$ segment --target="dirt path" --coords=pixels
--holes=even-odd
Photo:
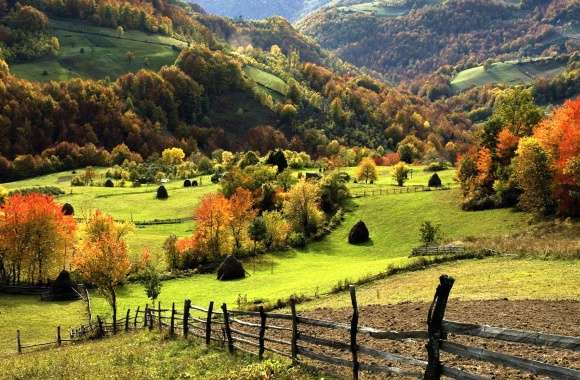
[[[580,336],[580,302],[572,301],[512,301],[504,300],[482,301],[452,301],[448,305],[446,319],[450,320],[556,334],[574,336]],[[404,303],[395,305],[371,305],[360,308],[360,324],[385,330],[405,331],[412,330],[426,330],[426,319],[429,303]],[[477,338],[455,336],[450,333],[448,340],[471,346],[483,348],[570,368],[580,369],[580,352],[571,351],[500,342]],[[443,354],[442,361],[447,365],[495,379],[539,379],[543,378],[520,371],[496,366],[482,362],[468,361],[449,354]],[[386,351],[426,360],[425,342],[421,340],[399,342],[375,340],[359,335],[359,344]],[[323,319],[349,323],[352,311],[348,309],[334,309],[324,308],[306,312],[302,315]],[[300,325],[298,330],[308,335],[348,342],[348,334],[345,332]],[[323,352],[328,355],[350,359],[350,352],[317,347],[315,352]],[[324,365],[325,370],[340,377],[350,378],[350,369]],[[369,364],[381,364],[401,367],[398,363],[390,363],[361,355],[360,361]],[[387,375],[376,375],[363,373],[361,379],[392,378]],[[267,335],[290,339],[288,333],[268,331]],[[411,370],[418,370],[414,367],[402,367]],[[323,363],[312,363],[319,367]],[[306,344],[298,343],[308,348]]]

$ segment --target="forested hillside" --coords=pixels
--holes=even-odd
[[[259,22],[237,23],[170,4],[119,2],[105,8],[99,1],[94,9],[83,2],[71,2],[65,7],[58,3],[36,0],[28,5],[17,5],[5,9],[5,54],[1,72],[2,90],[0,97],[2,132],[0,136],[2,178],[15,178],[83,165],[98,165],[109,153],[121,158],[136,154],[146,158],[172,146],[182,147],[188,154],[198,149],[208,153],[219,148],[232,150],[253,149],[263,152],[280,147],[306,151],[316,156],[326,154],[334,138],[340,144],[379,147],[386,151],[395,150],[402,143],[412,146],[416,157],[451,158],[465,149],[471,140],[471,121],[460,114],[449,116],[446,109],[421,98],[378,82],[326,57],[280,17]],[[128,65],[122,75],[96,80],[90,75],[63,81],[42,83],[26,80],[11,73],[9,65],[23,62],[46,71],[46,63],[61,58],[61,44],[49,26],[53,16],[83,25],[99,25],[99,38],[124,42],[126,28],[153,32],[184,41],[182,46],[173,45],[177,59],[157,71],[143,61],[140,66]],[[326,61],[338,67],[339,74],[324,66]],[[26,40],[30,42],[25,54],[18,53]],[[34,42],[48,41],[48,49]],[[118,35],[110,36],[103,32],[107,28]],[[233,37],[243,35],[248,39],[233,41]],[[139,59],[129,53],[127,59]],[[74,48],[82,52],[83,45]]]
[[[366,7],[361,5],[324,8],[307,16],[297,23],[300,30],[316,39],[323,48],[331,49],[348,62],[387,74],[389,78],[398,81],[413,79],[420,75],[429,74],[447,65],[459,71],[482,64],[489,59],[500,61],[525,57],[548,56],[577,51],[579,45],[577,31],[580,9],[579,2],[572,0],[530,1],[526,0],[520,3],[479,0],[453,0],[444,2],[416,1],[410,0],[396,3],[374,1],[365,3]]]
[[[233,18],[252,19],[262,19],[274,16],[281,16],[289,20],[293,21],[304,15],[325,5],[334,2],[331,0],[194,0],[193,2],[199,4],[208,12]]]

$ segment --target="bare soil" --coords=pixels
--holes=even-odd
[[[449,320],[570,336],[580,336],[580,301],[539,301],[529,300],[519,301],[499,300],[477,301],[449,301],[445,318]],[[429,303],[403,303],[395,305],[372,305],[361,307],[359,311],[359,324],[386,330],[403,331],[427,329],[426,320],[429,307]],[[570,368],[580,369],[580,352],[504,342],[449,334],[448,340],[470,346],[477,347]],[[442,362],[446,365],[494,379],[542,379],[543,377],[516,370],[487,363],[463,359],[450,354],[442,353]],[[402,342],[374,339],[359,333],[359,344],[389,352],[426,360],[425,340],[409,340]],[[349,323],[353,310],[324,308],[306,312],[301,315],[337,322]],[[299,331],[308,335],[345,342],[349,342],[348,332],[315,327],[299,324]],[[340,378],[351,378],[351,369],[311,362],[305,359],[306,363],[313,364]],[[415,368],[362,355],[358,358],[361,363],[386,365],[422,372],[421,368]],[[351,354],[345,350],[316,347],[315,352],[350,360]],[[395,375],[362,373],[361,379],[404,378]],[[265,335],[290,340],[289,332],[269,330]],[[289,326],[278,320],[267,323]],[[290,350],[286,347],[275,347],[286,353]],[[305,349],[315,347],[299,342]]]

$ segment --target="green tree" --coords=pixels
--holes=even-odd
[[[519,201],[519,205],[522,209],[539,213],[549,213],[553,208],[553,195],[552,191],[553,169],[552,157],[545,151],[534,137],[520,139],[520,141],[517,152],[512,164],[513,168],[512,176],[514,181],[522,191]]]
[[[515,136],[523,137],[531,135],[535,126],[537,125],[544,115],[542,109],[535,104],[531,90],[519,87],[504,90],[498,97],[494,107],[493,118],[498,120],[503,127],[507,127]]]
[[[249,226],[249,233],[250,237],[254,243],[254,253],[255,255],[257,243],[265,240],[267,235],[267,231],[265,223],[263,217],[256,217]]]
[[[421,224],[420,231],[421,239],[422,243],[426,246],[431,245],[437,243],[440,239],[440,226],[433,223],[429,221],[425,221]]]
[[[397,183],[398,186],[403,186],[406,181],[408,180],[409,174],[411,171],[409,167],[404,163],[400,162],[393,167],[393,171],[392,174],[393,178]]]

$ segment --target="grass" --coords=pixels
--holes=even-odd
[[[137,31],[126,31],[120,39],[115,29],[94,27],[79,22],[50,19],[51,33],[58,38],[60,43],[60,49],[57,57],[40,59],[32,62],[11,65],[11,72],[17,76],[34,81],[66,80],[78,77],[82,78],[103,79],[107,78],[114,79],[128,72],[134,72],[146,67],[157,72],[162,66],[172,64],[175,60],[179,51],[171,46],[182,47],[186,45],[182,42],[169,37],[144,33]],[[127,52],[134,52],[135,59],[130,62],[127,58]]]
[[[7,379],[93,379],[97,378],[116,379],[199,379],[216,380],[309,379],[320,378],[316,372],[299,367],[292,367],[289,360],[265,355],[268,359],[259,363],[256,358],[241,354],[229,355],[226,350],[215,347],[206,348],[198,339],[187,341],[182,339],[168,340],[155,333],[139,332],[131,334],[123,334],[104,340],[10,357],[0,362],[1,377]]]
[[[281,78],[252,66],[249,65],[244,67],[244,72],[254,81],[258,84],[281,95],[285,97],[288,93],[289,87]]]
[[[246,279],[228,282],[218,282],[213,274],[201,275],[164,282],[160,298],[164,305],[175,301],[180,305],[187,297],[195,304],[207,304],[211,299],[217,303],[225,302],[235,305],[238,299],[269,301],[284,299],[293,294],[311,296],[329,291],[340,281],[348,278],[353,281],[363,277],[383,271],[390,265],[400,265],[410,262],[408,256],[412,248],[418,244],[418,229],[422,221],[427,220],[442,224],[442,229],[449,239],[461,239],[469,236],[498,235],[524,228],[526,215],[508,210],[495,210],[473,213],[463,212],[457,206],[457,194],[453,191],[404,194],[361,198],[355,201],[358,205],[353,211],[348,213],[344,222],[337,230],[321,241],[310,244],[306,249],[281,252],[260,256],[256,263],[250,259],[245,265],[250,274]],[[121,289],[119,296],[121,309],[142,306],[148,301],[140,284],[130,284]],[[350,227],[361,218],[366,222],[371,232],[372,242],[361,246],[348,245],[347,238]],[[103,300],[97,297],[93,299],[97,312],[106,315],[109,309]]]
[[[56,328],[60,325],[62,329],[63,339],[70,327],[78,326],[87,322],[86,305],[81,301],[55,302],[42,302],[38,296],[1,295],[0,300],[0,357],[16,352],[16,330],[20,329],[22,334],[21,338],[23,345],[56,341]]]
[[[378,178],[373,184],[357,183],[350,183],[348,187],[352,190],[375,189],[391,186],[397,186],[396,182],[392,177],[392,167],[377,166]],[[425,166],[417,165],[411,166],[412,171],[409,180],[404,184],[405,186],[422,185],[427,186],[429,178],[433,175],[433,172],[428,172],[424,171]],[[437,172],[437,173],[441,180],[443,185],[450,186],[455,186],[454,176],[455,178],[455,171],[453,168]],[[356,168],[352,167],[344,170],[354,178],[356,174]]]
[[[458,73],[451,83],[452,89],[457,93],[472,87],[488,84],[503,84],[510,85],[531,83],[537,78],[543,76],[554,76],[561,72],[565,69],[565,64],[549,59],[538,59],[533,61],[519,63],[516,61],[510,61],[494,63],[487,71],[481,66],[468,69]]]
[[[482,300],[507,298],[511,300],[531,299],[546,300],[580,300],[580,266],[577,261],[547,260],[495,257],[478,260],[462,261],[444,264],[416,272],[398,274],[357,288],[357,297],[359,304],[394,304],[402,302],[431,302],[440,276],[443,272],[457,279],[451,294],[451,300]],[[350,296],[343,292],[321,298],[301,305],[300,309],[309,309],[323,307],[339,308],[350,307]]]

